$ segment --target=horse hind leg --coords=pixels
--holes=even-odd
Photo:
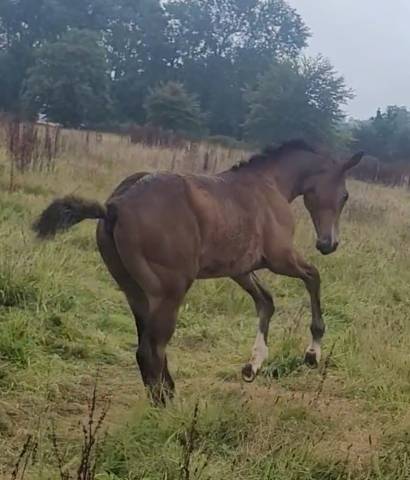
[[[157,405],[165,405],[167,400],[172,398],[174,394],[175,386],[174,382],[169,372],[166,351],[166,347],[175,330],[178,309],[182,300],[180,296],[163,296],[165,297],[153,299],[154,307],[149,317],[145,328],[140,340],[137,352],[137,360],[143,379],[144,383],[148,389],[153,403]]]
[[[180,271],[173,270],[154,265],[141,255],[136,255],[136,251],[126,238],[115,237],[117,248],[122,259],[128,258],[127,269],[143,290],[146,296],[148,305],[148,313],[144,319],[144,329],[140,336],[137,354],[137,360],[144,383],[148,390],[154,404],[165,404],[168,398],[172,398],[175,387],[174,382],[169,372],[165,349],[175,330],[178,312],[180,306],[186,293],[193,282],[193,278]]]
[[[104,221],[100,221],[97,228],[97,244],[102,258],[108,270],[120,289],[125,295],[132,313],[134,317],[139,341],[143,333],[146,320],[149,311],[148,300],[143,291],[131,276],[123,264],[122,260],[117,250],[113,237],[105,228]]]
[[[148,390],[150,397],[154,404],[161,404],[165,405],[167,399],[171,400],[174,396],[175,384],[169,371],[167,357],[165,351],[166,346],[172,335],[175,329],[177,314],[177,309],[173,308],[173,304],[162,301],[161,304],[151,316],[146,310],[141,315],[141,305],[139,292],[140,288],[135,288],[133,297],[129,292],[125,294],[135,318],[138,332],[138,345],[136,353],[136,359],[144,385]]]
[[[138,336],[138,346],[136,354],[136,359],[140,370],[144,385],[150,389],[155,389],[155,385],[161,385],[152,395],[154,402],[165,403],[165,397],[172,398],[175,390],[175,384],[169,372],[167,359],[165,351],[166,336],[162,337],[155,334],[155,329],[150,321],[150,313],[149,300],[143,290],[135,281],[124,265],[112,236],[105,228],[103,220],[97,227],[97,242],[100,253],[111,275],[125,295],[135,320]],[[158,304],[154,317],[154,322],[161,323],[160,317],[167,316],[166,305],[163,301]],[[176,317],[175,303],[174,308],[170,307],[170,328],[168,336],[170,337],[175,327]],[[155,304],[155,299],[150,300]],[[149,323],[150,327],[146,328]]]
[[[252,355],[250,361],[242,368],[242,376],[245,382],[250,382],[254,381],[264,362],[268,357],[268,353],[267,340],[270,321],[275,309],[272,297],[268,291],[261,284],[256,274],[254,273],[233,278],[234,281],[250,294],[254,301],[259,319],[257,334],[252,351]]]

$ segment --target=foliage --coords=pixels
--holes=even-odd
[[[14,45],[7,50],[6,49],[0,50],[0,109],[4,111],[13,112],[17,112],[19,108],[20,91],[26,72],[28,66],[31,62],[31,54],[32,52],[20,45]]]
[[[303,59],[299,61],[276,63],[261,77],[256,87],[248,91],[249,113],[245,123],[245,129],[249,138],[261,143],[278,143],[294,137],[305,137],[316,143],[331,143],[335,140],[338,126],[343,117],[341,106],[352,96],[345,84],[343,77],[338,76],[328,61],[320,56],[313,59]]]
[[[214,56],[218,56],[234,60],[246,51],[272,57],[280,54],[295,57],[306,44],[308,31],[300,16],[284,0],[269,0],[262,2],[258,0],[239,1],[235,0],[210,1],[206,0],[171,0],[167,9],[172,19],[170,23],[169,34],[177,44],[180,57],[184,60],[187,58],[204,60]]]
[[[11,111],[17,111],[20,107],[23,83],[27,78],[29,68],[33,65],[36,51],[46,42],[53,42],[59,39],[68,29],[86,29],[96,32],[99,36],[109,26],[110,13],[115,7],[115,2],[107,0],[1,0],[0,5],[0,73],[7,76],[0,75],[0,109]]]
[[[145,107],[147,114],[147,121],[154,126],[161,127],[168,130],[196,135],[202,132],[204,117],[201,112],[199,103],[194,96],[189,94],[184,88],[183,85],[175,82],[170,82],[161,85],[151,91],[146,100]]]
[[[355,147],[365,150],[366,152],[379,158],[385,161],[409,161],[410,157],[410,112],[406,107],[392,106],[388,106],[384,112],[379,109],[375,116],[366,121],[360,122],[354,127],[353,132],[355,139],[354,143]]]
[[[3,0],[0,5],[0,109],[14,112],[29,108],[32,113],[45,112],[54,120],[72,126],[85,121],[107,125],[106,112],[100,111],[99,105],[112,104],[108,122],[113,125],[123,123],[145,123],[147,119],[144,106],[149,92],[161,82],[180,82],[188,91],[196,94],[202,110],[207,112],[205,123],[210,134],[242,138],[248,107],[244,92],[249,88],[254,88],[260,76],[265,74],[272,62],[280,62],[285,59],[295,61],[306,44],[310,33],[299,14],[284,0],[225,0],[221,1],[195,0],[172,0],[164,3],[158,0],[38,0]],[[324,108],[329,98],[329,90],[338,86],[330,83],[322,85],[316,82],[317,73],[314,69],[311,80],[316,101]],[[81,48],[74,48],[74,39],[69,48],[67,41],[68,32],[79,39],[79,31],[92,32],[102,41],[96,48],[87,40]],[[44,64],[46,59],[53,64],[53,73]],[[95,104],[97,112],[90,112],[88,104]],[[68,60],[64,60],[71,47],[78,52],[69,51]],[[103,72],[103,55],[107,63]],[[78,63],[87,68],[75,68]],[[101,77],[97,83],[97,71]],[[337,101],[337,90],[333,98]]]
[[[209,127],[212,134],[223,134],[237,137],[241,135],[241,127],[247,109],[242,92],[247,84],[254,84],[258,75],[263,72],[272,59],[287,56],[294,58],[306,44],[308,31],[301,18],[284,0],[271,0],[262,2],[258,0],[224,0],[219,2],[203,0],[175,0],[168,3],[166,8],[171,20],[169,24],[168,34],[172,42],[177,47],[176,58],[180,66],[177,71],[178,78],[192,91],[197,92],[203,106],[209,113]]]
[[[112,95],[116,117],[122,121],[133,121],[142,124],[145,120],[144,101],[150,89],[160,81],[164,81],[168,79],[175,54],[174,46],[169,42],[166,36],[167,18],[164,10],[159,0],[140,0],[131,2],[126,0],[115,1],[109,0],[115,7],[112,13],[112,17],[109,21],[109,27],[104,33],[104,38],[112,74]]]
[[[37,51],[34,66],[30,68],[24,90],[23,100],[27,111],[44,113],[51,121],[58,121],[66,126],[77,127],[83,124],[90,124],[104,120],[109,102],[108,89],[108,77],[106,71],[105,53],[99,42],[98,37],[95,33],[83,30],[71,30],[62,36],[60,40],[52,43],[46,43]]]

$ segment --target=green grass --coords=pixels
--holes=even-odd
[[[302,283],[264,273],[263,280],[274,295],[277,311],[272,322],[269,342],[270,358],[254,385],[243,384],[239,373],[250,354],[257,325],[252,301],[234,284],[227,280],[197,282],[180,311],[178,328],[169,348],[169,362],[177,384],[177,398],[167,410],[155,410],[148,405],[135,364],[135,329],[125,301],[106,271],[95,246],[93,223],[83,224],[46,245],[35,241],[29,229],[31,222],[52,197],[74,191],[89,198],[104,199],[122,176],[144,167],[116,154],[116,162],[94,157],[67,158],[59,163],[55,173],[42,175],[33,173],[18,177],[15,190],[9,194],[7,162],[0,150],[0,471],[7,479],[28,434],[32,434],[38,444],[35,462],[29,464],[29,480],[59,479],[50,436],[50,423],[54,422],[67,470],[76,470],[81,442],[79,421],[87,418],[87,400],[98,370],[100,396],[110,395],[113,401],[105,424],[109,435],[102,441],[98,478],[106,480],[148,480],[183,479],[183,466],[195,405],[199,404],[190,463],[190,479],[343,480],[405,480],[409,472],[410,324],[408,320],[410,279],[410,194],[406,191],[350,182],[351,199],[342,220],[342,244],[338,253],[326,258],[315,254],[313,228],[300,202],[294,206],[298,219],[297,243],[301,251],[319,267],[323,282],[323,301],[327,331],[324,343],[324,359],[335,345],[327,370],[310,370],[300,363],[309,338],[309,304]],[[148,165],[152,154],[142,149],[137,152]],[[160,161],[166,162],[167,152],[163,152]]]

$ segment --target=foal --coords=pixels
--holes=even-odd
[[[281,275],[297,278],[303,281],[310,296],[312,317],[311,326],[312,340],[305,354],[305,362],[314,366],[320,361],[320,343],[325,330],[320,304],[320,277],[316,268],[305,261],[293,246],[294,220],[289,203],[302,194],[317,233],[317,249],[323,254],[329,254],[337,250],[339,218],[348,197],[345,182],[346,172],[359,163],[363,155],[359,153],[341,164],[319,153],[302,141],[291,141],[276,149],[268,149],[248,161],[215,176],[183,175],[168,173],[138,173],[124,180],[104,205],[72,197],[55,200],[41,215],[33,227],[40,238],[50,237],[88,218],[98,219],[97,242],[102,257],[109,271],[125,294],[135,319],[139,340],[137,359],[144,383],[149,388],[155,402],[162,402],[174,392],[174,383],[168,369],[165,349],[174,332],[179,307],[195,279],[229,277],[250,294],[254,301],[259,318],[259,326],[251,358],[242,371],[244,381],[253,381],[268,355],[267,342],[269,323],[274,311],[273,298],[262,285],[254,272],[264,268]]]

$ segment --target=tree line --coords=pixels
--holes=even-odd
[[[257,143],[276,143],[294,137],[304,137],[313,142],[331,145],[369,145],[375,150],[387,148],[384,136],[395,134],[394,145],[385,155],[397,156],[397,149],[409,149],[408,135],[410,122],[407,110],[393,107],[366,122],[351,125],[345,122],[343,107],[353,95],[341,75],[336,72],[328,60],[322,57],[308,58],[302,54],[311,34],[301,16],[283,0],[108,0],[3,0],[0,4],[0,110],[31,117],[41,114],[68,127],[109,128],[124,124],[150,124],[196,136],[213,135],[234,137]]]

